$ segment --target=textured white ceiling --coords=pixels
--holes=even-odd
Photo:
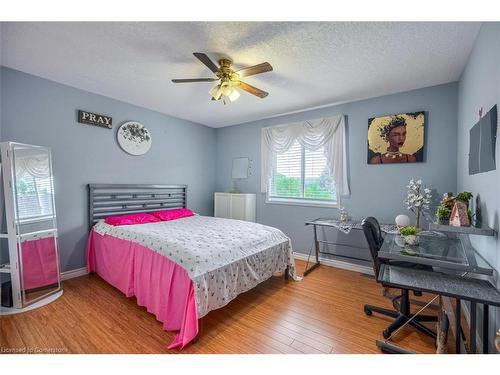
[[[245,23],[210,22],[110,23],[3,23],[2,65],[76,87],[213,127],[225,126],[313,107],[394,93],[458,80],[471,50],[480,27],[480,23],[419,23],[415,22],[393,23],[362,23],[358,22],[296,23],[265,22]],[[263,100],[243,92],[238,101],[229,106],[211,101],[208,92],[213,83],[174,84],[169,80],[176,78],[212,77],[211,72],[193,56],[191,52],[205,52],[215,61],[223,56],[231,58],[238,68],[268,61],[274,67],[274,71],[246,78],[245,81],[271,93]]]

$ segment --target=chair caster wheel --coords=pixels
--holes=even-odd
[[[383,330],[382,334],[385,339],[388,339],[391,335],[391,333],[387,330]]]
[[[372,315],[372,311],[366,308],[365,307],[364,311],[367,316],[371,316]]]

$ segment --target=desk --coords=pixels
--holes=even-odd
[[[429,271],[382,264],[379,274],[379,281],[384,285],[391,287],[408,289],[451,297],[456,299],[456,346],[457,352],[460,352],[461,324],[460,325],[461,305],[462,299],[470,302],[475,312],[476,303],[480,303],[484,305],[483,334],[483,353],[488,353],[488,339],[489,335],[488,318],[488,310],[490,305],[495,306],[500,306],[500,293],[488,281]],[[471,346],[475,351],[476,323],[474,319],[470,325]]]
[[[419,237],[419,244],[415,246],[411,246],[405,245],[402,236],[395,234],[387,234],[384,238],[384,242],[379,251],[378,255],[381,260],[388,260],[408,262],[446,269],[462,273],[466,272],[491,276],[493,274],[493,270],[489,264],[478,254],[472,246],[468,237],[466,234],[447,234],[436,232],[423,232]]]
[[[498,306],[500,302],[500,294],[489,282],[463,276],[469,274],[493,275],[493,269],[473,248],[467,235],[458,233],[423,232],[419,237],[419,244],[415,246],[406,246],[401,235],[387,234],[377,256],[383,261],[386,260],[401,261],[432,266],[435,271],[446,271],[446,273],[410,269],[392,266],[384,266],[384,271],[380,270],[379,279],[384,285],[409,288],[455,298],[457,302],[456,311],[456,349],[460,351],[460,320],[461,310],[460,300],[463,299],[471,302],[471,325],[470,329],[475,339],[476,321],[476,303],[484,304],[483,325],[483,335],[487,340],[488,334],[488,305]],[[475,340],[471,340],[471,351],[475,352]],[[483,343],[483,347],[488,344]]]
[[[355,257],[348,255],[336,254],[331,252],[321,251],[321,244],[340,245],[347,247],[366,250],[366,246],[364,248],[356,246],[323,240],[318,238],[318,234],[317,227],[334,228],[345,234],[349,234],[351,230],[362,230],[361,221],[349,221],[343,222],[339,220],[331,218],[320,218],[306,222],[305,225],[313,225],[315,259],[316,263],[309,267],[309,258],[303,275],[304,277],[320,265],[319,254],[326,254],[339,257],[366,262],[371,260]],[[381,230],[385,233],[393,233],[397,232],[396,225],[381,224]],[[310,258],[311,253],[309,255]]]

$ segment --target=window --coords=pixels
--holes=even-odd
[[[52,204],[52,195],[53,195],[51,178],[47,177],[37,178],[26,172],[22,177],[18,177],[16,183],[18,214],[20,220],[30,220],[47,218],[53,215]]]
[[[297,140],[285,153],[276,155],[276,163],[273,168],[274,172],[269,184],[269,190],[268,201],[295,204],[337,206],[337,197],[335,188],[335,184],[329,172],[326,159],[323,148],[313,151],[306,150]]]

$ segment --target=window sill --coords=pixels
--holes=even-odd
[[[296,199],[275,199],[277,198],[272,199],[266,198],[266,204],[286,205],[295,206],[313,207],[322,208],[339,209],[339,202],[331,202],[312,201]]]

